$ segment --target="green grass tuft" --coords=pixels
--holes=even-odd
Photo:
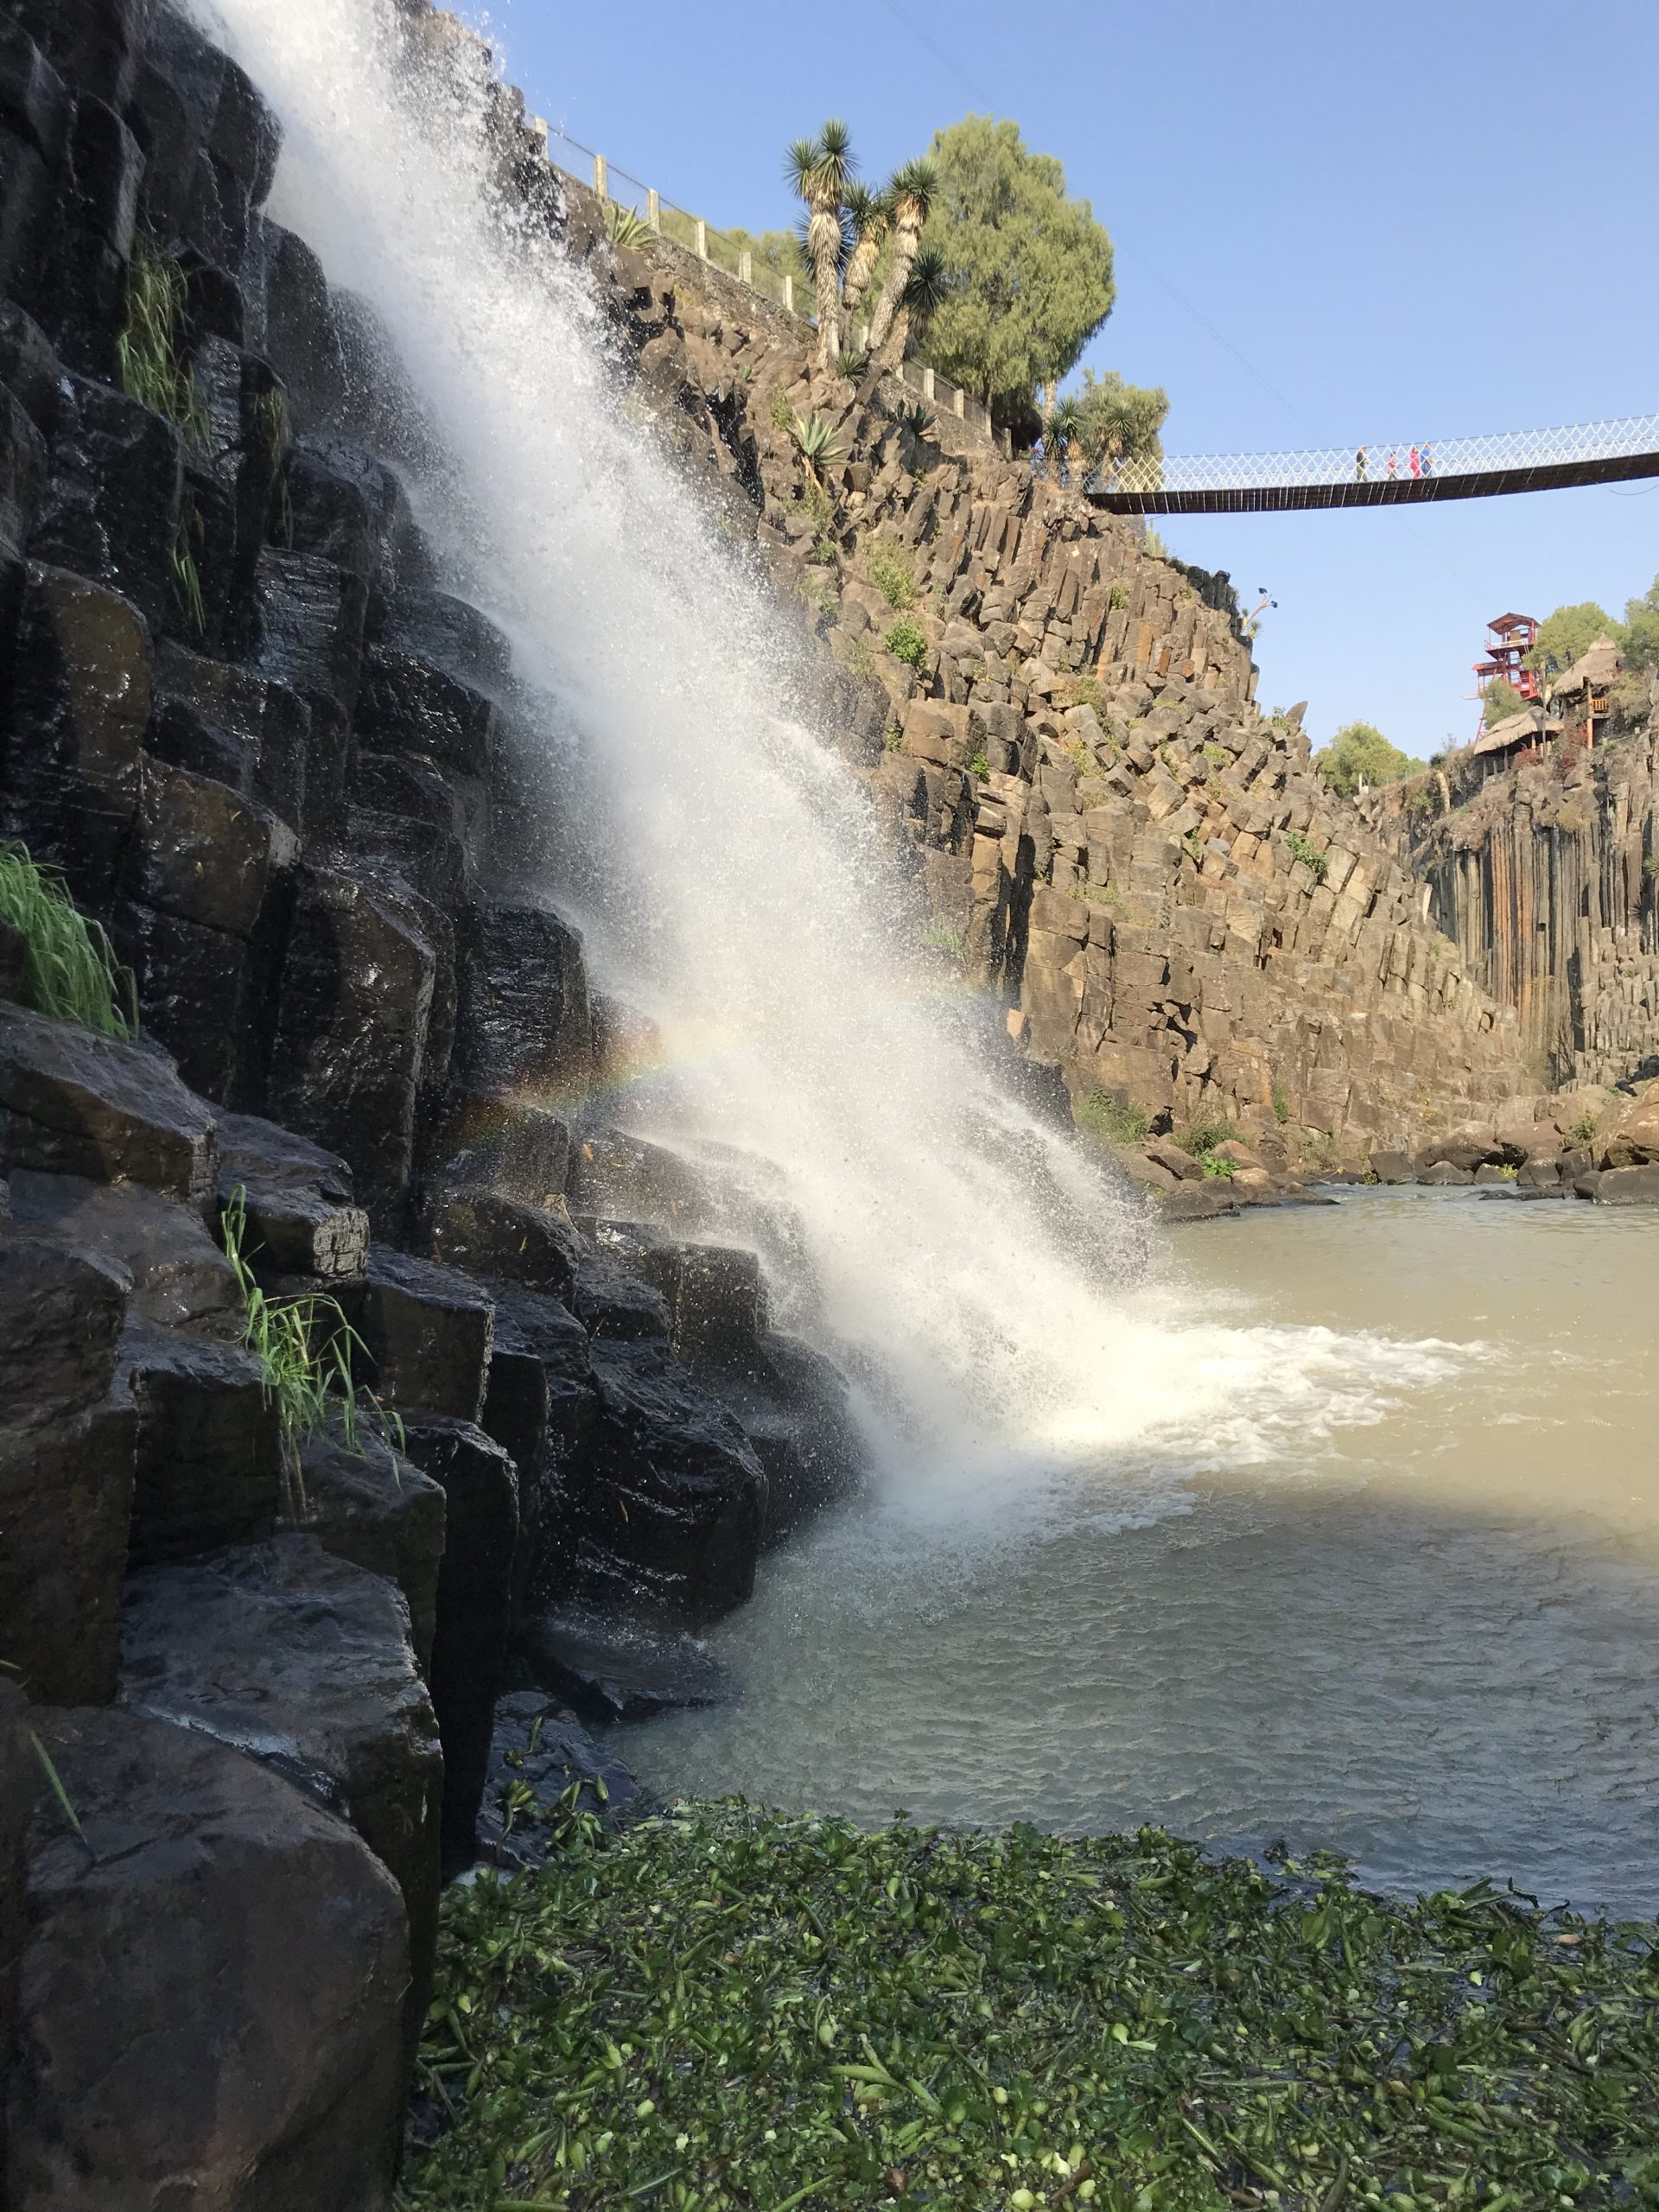
[[[913,570],[909,562],[890,547],[878,546],[868,557],[868,569],[870,581],[883,595],[896,613],[903,613],[915,605],[917,588]]]
[[[963,932],[943,922],[929,921],[920,931],[921,942],[929,948],[944,952],[959,962],[965,959],[967,949],[966,939]]]
[[[192,443],[205,447],[209,437],[209,425],[186,354],[188,288],[180,261],[146,231],[136,232],[127,276],[125,322],[117,341],[117,368],[122,386],[130,397],[171,420]]]
[[[135,1038],[138,1032],[136,982],[130,970],[118,963],[105,931],[79,913],[59,871],[35,862],[21,842],[0,841],[0,914],[23,934],[27,944],[22,1001],[35,1011],[118,1039]]]
[[[1074,1103],[1073,1116],[1078,1128],[1102,1143],[1132,1145],[1143,1141],[1150,1126],[1147,1112],[1111,1092],[1098,1089],[1087,1098]]]
[[[1300,2212],[1659,2204],[1659,1929],[1549,1914],[1487,1882],[1400,1904],[1358,1891],[1340,1860],[1217,1861],[1154,1829],[1131,1838],[1069,1839],[1016,1828],[964,1834],[768,1815],[739,1805],[689,1805],[613,1835],[566,1807],[563,1842],[543,1872],[507,1883],[489,1872],[448,1895],[419,2088],[456,2122],[434,2145],[413,2148],[404,2181],[406,2212],[493,2212],[524,2203],[585,2212],[640,2203],[682,2212],[865,2212],[907,2203],[963,2212],[1090,2205],[1109,2212],[1223,2212],[1237,2204]]]
[[[1286,832],[1286,841],[1294,859],[1306,866],[1313,876],[1316,882],[1323,882],[1328,870],[1328,860],[1305,833],[1293,830]]]

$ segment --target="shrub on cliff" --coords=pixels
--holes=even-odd
[[[1390,784],[1422,771],[1426,764],[1408,756],[1388,741],[1377,728],[1363,721],[1354,721],[1340,728],[1328,746],[1314,755],[1313,764],[1337,796],[1351,799],[1363,789]]]

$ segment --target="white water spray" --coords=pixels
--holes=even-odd
[[[397,78],[391,0],[220,0],[220,31],[281,117],[286,137],[274,209],[379,315],[458,472],[449,512],[422,515],[514,641],[518,669],[556,704],[542,779],[550,810],[588,803],[587,849],[605,854],[580,893],[590,963],[603,982],[662,1025],[672,1077],[642,1097],[638,1125],[672,1141],[716,1138],[772,1162],[800,1218],[828,1341],[866,1377],[894,1461],[992,1475],[952,1493],[997,1519],[1015,1459],[1023,1488],[1047,1490],[1062,1470],[1255,1459],[1285,1428],[1369,1417],[1398,1348],[1314,1332],[1217,1327],[1146,1287],[1128,1296],[1146,1243],[1128,1200],[998,1090],[974,1046],[971,1023],[917,964],[913,914],[857,779],[810,721],[803,645],[625,398],[587,280],[494,200],[484,135],[454,94],[422,100]],[[1057,1235],[1055,1191],[1064,1192],[1069,1236]],[[1432,1377],[1437,1352],[1421,1347],[1417,1374]],[[569,912],[573,886],[543,887]]]

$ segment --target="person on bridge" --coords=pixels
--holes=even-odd
[[[1355,463],[1355,482],[1365,483],[1368,474],[1368,455],[1366,448],[1363,444],[1357,450]]]
[[[1420,479],[1421,472],[1421,460],[1418,448],[1414,444],[1409,451],[1408,461],[1408,472],[1414,480]]]
[[[1398,473],[1397,453],[1390,449],[1386,466],[1386,475],[1392,481],[1397,479]]]
[[[1431,448],[1426,442],[1421,451],[1421,465],[1422,476],[1426,478],[1432,474]]]

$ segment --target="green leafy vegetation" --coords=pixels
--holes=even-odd
[[[917,591],[913,569],[908,559],[893,549],[878,543],[868,557],[867,565],[869,579],[897,613],[906,612],[915,604]]]
[[[1411,758],[1388,741],[1375,726],[1358,720],[1340,728],[1330,743],[1313,756],[1313,764],[1338,797],[1351,799],[1363,789],[1391,784],[1422,771],[1426,764]]]
[[[769,410],[769,418],[774,429],[789,431],[797,417],[785,395],[780,391],[773,395]]]
[[[821,368],[836,364],[841,353],[841,271],[845,246],[842,204],[855,170],[847,125],[839,118],[827,121],[816,137],[795,140],[787,151],[785,175],[806,208],[805,254],[812,276],[818,333],[817,359]]]
[[[904,749],[904,734],[901,728],[896,721],[890,720],[884,729],[883,737],[884,748],[890,753],[899,753]]]
[[[405,2174],[407,2212],[606,2212],[637,2202],[684,2212],[861,2212],[913,2203],[959,2212],[1091,2205],[1117,2212],[1224,2212],[1235,2204],[1321,2212],[1659,2204],[1659,1976],[1651,1925],[1610,1925],[1551,1912],[1484,1882],[1402,1905],[1363,1893],[1337,1859],[1216,1861],[1154,1829],[1128,1839],[1065,1840],[1027,1828],[964,1835],[768,1816],[742,1807],[688,1805],[613,1835],[567,1808],[562,1845],[543,1873],[506,1884],[488,1872],[448,1894],[420,2085],[455,2123]]]
[[[764,270],[778,279],[788,275],[797,284],[807,283],[810,274],[798,234],[794,230],[768,230],[757,234],[740,226],[729,229],[722,234],[728,245],[737,252],[747,251],[752,256],[752,266],[756,271]]]
[[[919,668],[927,658],[928,642],[925,635],[918,626],[901,616],[889,628],[886,640],[886,650],[896,658],[913,667]]]
[[[278,1407],[290,1516],[302,1518],[304,1504],[300,1462],[301,1447],[312,1438],[332,1433],[351,1453],[364,1453],[365,1433],[372,1432],[402,1446],[402,1421],[354,1382],[352,1353],[364,1348],[337,1301],[327,1294],[309,1293],[275,1300],[268,1297],[254,1274],[246,1249],[246,1193],[239,1185],[224,1207],[220,1222],[220,1239],[238,1282],[247,1313],[243,1339],[260,1365],[266,1402]]]
[[[912,438],[919,442],[931,437],[936,427],[936,419],[932,410],[920,401],[900,407],[895,418],[900,428],[907,431]]]
[[[175,597],[184,614],[198,635],[204,633],[207,624],[195,550],[203,535],[200,518],[193,499],[187,493],[182,503],[169,554],[170,578]]]
[[[791,440],[809,469],[815,474],[835,464],[843,457],[843,450],[837,442],[831,425],[817,413],[808,417],[797,413],[791,415],[788,426]]]
[[[1569,1133],[1574,1143],[1581,1146],[1588,1144],[1594,1136],[1598,1118],[1594,1111],[1586,1110],[1574,1122]]]
[[[976,753],[968,764],[968,772],[977,781],[984,781],[990,773],[988,760],[985,751],[982,750]]]
[[[1140,387],[1128,385],[1115,371],[1101,373],[1084,368],[1081,390],[1076,397],[1077,447],[1090,467],[1110,478],[1128,461],[1145,466],[1162,461],[1163,454],[1160,433],[1168,414],[1168,396],[1162,387]]]
[[[923,928],[920,933],[921,943],[931,949],[944,952],[958,961],[965,958],[967,948],[965,937],[962,931],[941,921],[931,920]]]
[[[116,342],[117,376],[127,394],[171,420],[185,436],[200,446],[207,443],[209,428],[187,356],[188,286],[181,262],[150,233],[141,229],[135,233],[126,282],[125,321]]]
[[[1112,584],[1109,596],[1109,610],[1115,612],[1122,609],[1127,604],[1128,595],[1126,588],[1122,582],[1116,582]]]
[[[1648,673],[1659,669],[1659,575],[1644,595],[1627,601],[1624,620],[1616,635],[1626,668]]]
[[[86,1847],[87,1842],[80,1820],[58,1770],[38,1732],[31,1731],[29,1740],[48,1781],[48,1786],[67,1824],[79,1840]]]
[[[1484,726],[1488,731],[1516,715],[1528,711],[1530,702],[1503,678],[1497,677],[1488,685],[1484,694]]]
[[[118,963],[104,927],[80,914],[59,870],[36,862],[20,842],[0,841],[0,914],[24,938],[23,1003],[37,1013],[118,1039],[136,1038],[138,1029],[136,983],[131,971]]]
[[[925,356],[935,368],[1001,412],[1027,410],[1036,391],[1063,380],[1110,312],[1115,297],[1112,244],[1087,201],[1067,197],[1064,168],[1058,160],[1028,149],[1014,122],[971,115],[934,137],[931,156],[937,179],[924,237],[944,257],[948,290],[926,335]]]
[[[1073,1118],[1080,1128],[1101,1143],[1132,1145],[1143,1141],[1150,1127],[1147,1114],[1122,1095],[1098,1088],[1085,1099],[1073,1103]]]
[[[605,223],[607,234],[613,244],[630,250],[641,245],[653,234],[651,225],[633,209],[613,200],[607,203]]]
[[[1276,1121],[1281,1127],[1288,1123],[1292,1116],[1292,1109],[1288,1090],[1281,1080],[1274,1079],[1271,1087],[1271,1102]]]
[[[1582,602],[1558,607],[1540,624],[1535,644],[1525,658],[1524,666],[1546,680],[1558,677],[1600,637],[1618,639],[1618,623],[1596,602]]]
[[[1286,832],[1286,842],[1294,859],[1306,867],[1319,883],[1324,880],[1328,870],[1328,860],[1305,833],[1293,830]]]

